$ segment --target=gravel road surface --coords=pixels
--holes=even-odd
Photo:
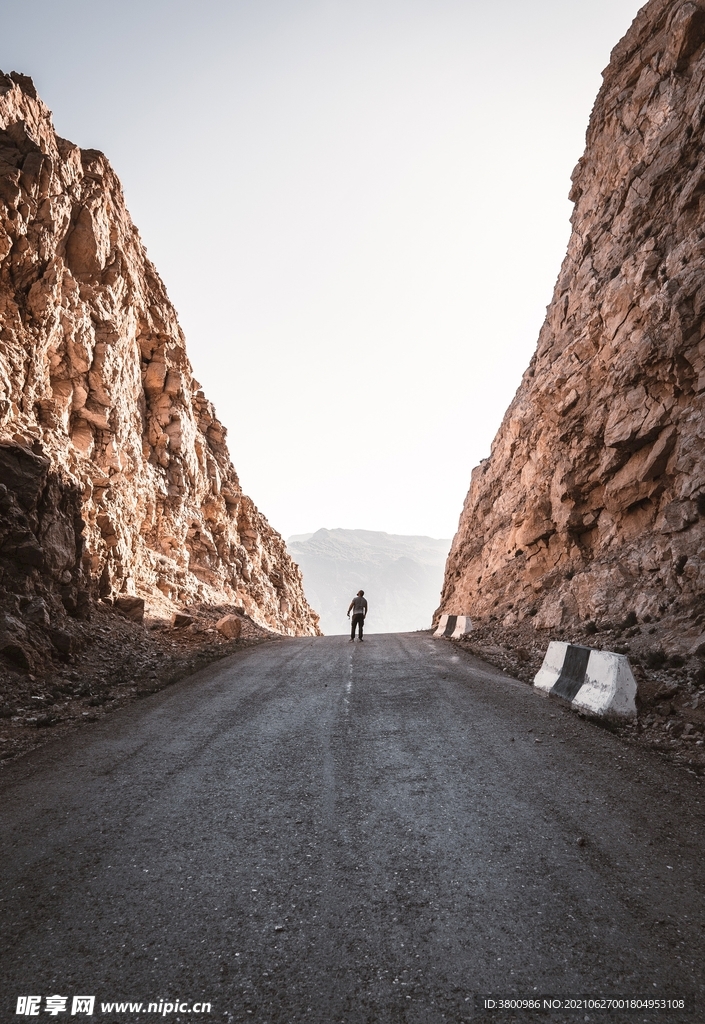
[[[174,686],[7,765],[0,775],[3,821],[1,944],[2,1021],[17,1021],[17,998],[41,993],[40,1020],[243,1022],[262,1024],[428,1024],[497,1019],[577,1021],[705,1020],[705,843],[704,787],[698,778],[624,742],[444,641],[421,634],[370,635],[362,645],[340,637],[283,640],[243,651]],[[546,996],[684,999],[693,1011],[615,1012],[557,1009],[547,1017],[524,1011],[513,1018],[481,1008],[480,996],[530,999]],[[75,995],[95,995],[94,1016],[70,1013]],[[49,1014],[45,998],[66,996],[66,1011]],[[142,1010],[101,1006],[115,1002],[143,1003]],[[211,1003],[211,1014],[193,1012],[201,1002]]]

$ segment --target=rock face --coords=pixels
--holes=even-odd
[[[50,114],[27,77],[0,74],[0,564],[2,589],[59,596],[68,613],[81,615],[94,599],[145,598],[147,609],[196,602],[238,606],[259,624],[285,634],[317,634],[317,617],[305,601],[300,574],[281,539],[242,491],[229,457],[224,429],[193,376],[176,313],[126,211],[120,184],[103,154],[79,148],[55,135]]]
[[[491,448],[491,456],[476,468],[447,564],[441,611],[495,619],[508,625],[531,614],[537,627],[556,627],[584,620],[620,621],[633,613],[641,620],[696,609],[705,592],[705,146],[705,3],[650,0],[613,52],[588,127],[586,150],[573,174],[572,236],[535,354]]]

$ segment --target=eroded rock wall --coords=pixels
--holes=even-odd
[[[226,432],[193,375],[176,313],[128,215],[119,181],[102,152],[80,149],[55,135],[50,116],[28,77],[0,74],[0,454],[4,490],[0,496],[0,586],[53,589],[73,615],[91,599],[138,595],[162,611],[192,602],[241,606],[259,624],[286,634],[316,634],[318,618],[305,601],[300,575],[281,538],[242,492],[226,446]]]
[[[537,627],[556,627],[584,620],[620,621],[634,612],[640,620],[700,606],[705,594],[705,97],[705,3],[650,0],[613,52],[588,127],[586,150],[573,174],[572,236],[535,353],[492,446],[490,457],[475,469],[447,565],[440,611],[495,619],[508,625],[531,614]]]

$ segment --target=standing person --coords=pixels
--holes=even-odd
[[[351,602],[347,612],[349,618],[352,610],[352,621],[350,642],[354,642],[356,626],[359,630],[359,641],[363,642],[363,626],[368,607],[368,603],[364,596],[364,591],[360,590],[355,598]]]

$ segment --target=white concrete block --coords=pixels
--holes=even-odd
[[[534,687],[539,691],[566,701],[574,708],[598,717],[636,718],[636,706],[635,701],[637,686],[627,657],[616,653],[595,650],[581,646],[555,641],[550,643],[542,666],[534,679]]]
[[[588,662],[585,681],[573,702],[573,706],[592,714],[624,718],[635,718],[637,685],[630,666],[627,656],[609,652],[592,650]]]
[[[449,616],[446,614],[442,614],[440,618],[436,630],[433,635],[435,637],[442,637],[446,628],[448,621]]]
[[[560,641],[552,641],[549,645],[542,665],[534,680],[534,687],[543,692],[548,693],[559,678],[563,665],[568,644]]]
[[[437,629],[433,635],[435,637],[444,637],[453,639],[457,639],[461,636],[471,632],[472,628],[471,618],[468,616],[457,616],[444,614],[440,618]]]

